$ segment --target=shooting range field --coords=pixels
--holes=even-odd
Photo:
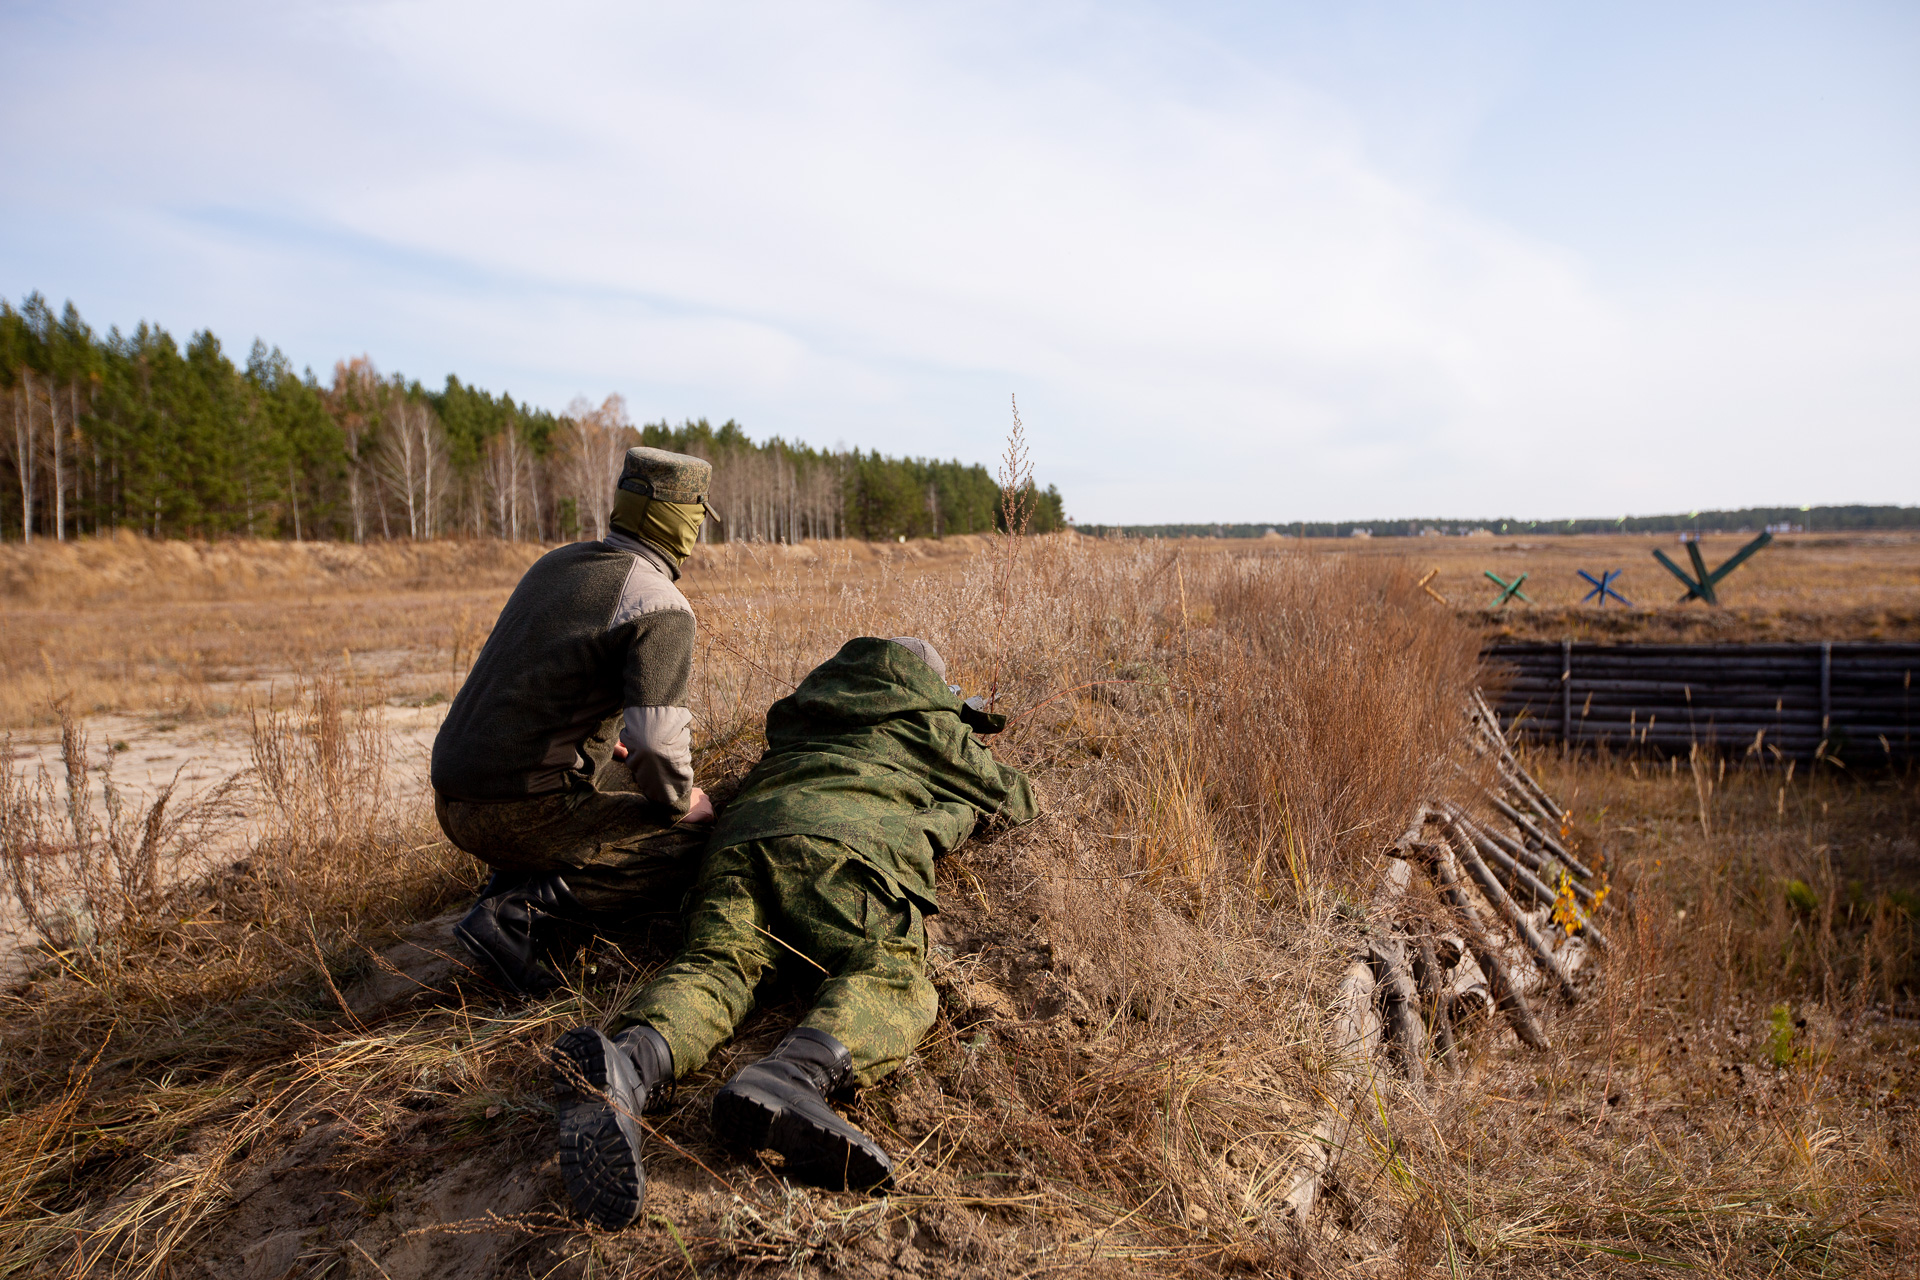
[[[529,543],[443,541],[378,545],[155,542],[130,537],[0,546],[0,727],[46,725],[49,695],[57,691],[82,712],[161,711],[196,717],[234,713],[278,682],[330,670],[385,682],[394,698],[445,699],[522,570],[545,548]],[[1190,561],[1282,555],[1364,565],[1392,562],[1420,575],[1438,570],[1428,584],[1490,638],[1731,642],[1920,639],[1920,533],[1778,535],[1720,585],[1721,606],[1677,602],[1684,589],[1650,554],[1656,548],[1686,560],[1673,536],[1606,535],[1395,539],[1184,539],[1153,544]],[[738,544],[700,548],[682,586],[696,603],[706,596],[757,625],[819,593],[871,592],[902,577],[957,582],[988,540],[963,537],[903,543]],[[1579,604],[1591,587],[1578,574],[1625,569],[1614,585],[1633,606]],[[1486,608],[1500,592],[1483,574],[1490,570],[1509,580],[1524,572],[1531,605],[1514,601],[1495,613]],[[1752,536],[1728,533],[1704,539],[1706,559],[1716,565]]]
[[[1920,530],[1880,533],[1779,533],[1717,585],[1718,609],[1695,600],[1679,604],[1686,588],[1651,555],[1657,548],[1687,568],[1687,551],[1675,535],[1480,536],[1307,541],[1306,546],[1337,545],[1343,554],[1401,559],[1419,574],[1438,569],[1430,585],[1471,619],[1483,621],[1500,588],[1483,575],[1489,570],[1509,581],[1524,571],[1531,605],[1511,601],[1490,620],[1493,635],[1515,639],[1672,642],[1733,642],[1920,639]],[[1754,538],[1754,532],[1703,535],[1700,546],[1709,567],[1717,566]],[[1578,575],[1584,569],[1596,578],[1616,568],[1625,572],[1611,584],[1632,605],[1580,603],[1595,587]]]
[[[80,714],[139,712],[198,719],[233,716],[280,688],[324,674],[381,692],[391,701],[432,707],[451,697],[520,575],[548,547],[533,543],[450,540],[366,545],[237,541],[220,543],[159,542],[126,536],[0,548],[0,728],[50,724],[50,697],[63,698]],[[737,609],[748,628],[824,597],[883,590],[902,573],[958,577],[986,543],[976,536],[904,543],[735,544],[698,548],[680,585],[693,602],[711,601],[713,617]]]
[[[1115,541],[1068,536],[700,547],[681,582],[697,612],[696,773],[723,803],[760,753],[765,708],[850,635],[923,634],[944,651],[952,679],[1016,716],[993,750],[1034,776],[1045,815],[945,859],[929,957],[942,1016],[905,1068],[846,1108],[900,1160],[900,1188],[886,1200],[797,1188],[716,1144],[704,1108],[721,1079],[774,1042],[801,1005],[779,998],[650,1122],[648,1215],[627,1233],[589,1233],[567,1219],[552,1144],[545,1047],[566,1025],[599,1019],[664,957],[659,939],[596,942],[546,1003],[512,1003],[467,968],[447,931],[482,879],[477,863],[441,841],[424,780],[431,737],[518,576],[544,547],[491,541],[372,545],[102,541],[0,547],[0,720],[10,732],[0,875],[0,1255],[30,1274],[628,1276],[1393,1275],[1895,1274],[1920,1253],[1920,785],[1909,762],[1868,769],[1768,755],[1575,753],[1521,736],[1496,760],[1466,711],[1483,647],[1502,635],[1690,641],[1913,639],[1920,610],[1920,538],[1782,534],[1721,584],[1721,608],[1687,603],[1644,537]],[[1562,935],[1542,892],[1577,902],[1611,945],[1528,995],[1542,1048],[1522,1044],[1511,1006],[1456,980],[1446,1020],[1454,1047],[1408,1071],[1409,959],[1423,938],[1458,979],[1468,952],[1522,967]],[[1560,882],[1546,858],[1525,927],[1489,889],[1478,938],[1463,937],[1431,844],[1402,847],[1425,821],[1428,842],[1464,831],[1494,873],[1554,846],[1591,874]],[[1578,570],[1611,571],[1635,608],[1579,606]],[[1533,846],[1493,800],[1562,810]],[[1532,596],[1489,619],[1490,569]],[[1748,539],[1708,537],[1712,565]]]

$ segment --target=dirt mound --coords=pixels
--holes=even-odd
[[[554,1156],[544,1049],[565,1026],[596,1019],[669,952],[673,930],[594,943],[570,972],[577,990],[537,1006],[510,1001],[475,971],[449,933],[453,912],[407,930],[385,947],[334,961],[328,982],[306,991],[308,1035],[295,1051],[230,1083],[231,1109],[208,1114],[172,1155],[172,1168],[205,1171],[211,1182],[186,1275],[264,1277],[319,1275],[332,1266],[389,1277],[639,1274],[691,1264],[702,1275],[742,1275],[775,1265],[801,1275],[997,1277],[1068,1262],[1093,1274],[1137,1274],[1242,1256],[1249,1246],[1208,1236],[1207,1222],[1270,1213],[1263,1196],[1288,1152],[1278,1130],[1310,1124],[1316,1100],[1310,1069],[1247,1036],[1249,1014],[1309,1030],[1317,1019],[1301,959],[1250,936],[1223,953],[1079,836],[1085,800],[1063,796],[1036,827],[1007,833],[943,864],[946,908],[932,923],[931,969],[943,1001],[939,1023],[901,1072],[846,1107],[899,1158],[898,1191],[880,1199],[786,1184],[776,1168],[720,1147],[705,1118],[712,1093],[733,1070],[770,1048],[804,1008],[804,993],[780,991],[651,1124],[646,1214],[632,1230],[603,1234],[571,1221]],[[1194,1129],[1167,1154],[1140,1149],[1139,1125],[1157,1121]],[[1261,1265],[1273,1265],[1299,1243],[1277,1215],[1262,1230]],[[1236,952],[1248,973],[1165,976]],[[1089,878],[1112,887],[1096,911],[1081,892]]]
[[[215,542],[149,539],[124,531],[109,536],[0,546],[0,597],[23,605],[62,606],[127,601],[220,600],[333,593],[431,581],[494,579],[510,585],[545,548],[537,544],[486,540],[452,540],[366,544],[237,540]]]

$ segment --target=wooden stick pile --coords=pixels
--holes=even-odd
[[[1492,710],[1477,689],[1468,703],[1469,744],[1492,765],[1496,781],[1479,795],[1494,817],[1484,820],[1444,800],[1421,806],[1390,852],[1395,860],[1367,913],[1364,943],[1353,956],[1339,986],[1330,1021],[1329,1050],[1333,1064],[1329,1114],[1306,1136],[1280,1201],[1295,1218],[1305,1220],[1371,1104],[1371,1094],[1383,1070],[1398,1075],[1416,1092],[1424,1092],[1430,1068],[1451,1066],[1462,1024],[1486,1010],[1500,1013],[1523,1044],[1540,1051],[1549,1047],[1534,1001],[1542,996],[1576,1002],[1583,995],[1576,976],[1592,953],[1607,954],[1611,947],[1595,918],[1607,898],[1607,883],[1563,843],[1565,813],[1516,759]],[[1423,875],[1444,912],[1442,925],[1409,892]]]

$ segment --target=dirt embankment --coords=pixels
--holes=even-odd
[[[989,831],[941,867],[943,903],[929,953],[943,1018],[900,1073],[848,1106],[900,1158],[900,1189],[885,1200],[810,1191],[714,1141],[704,1107],[717,1083],[795,1020],[804,965],[656,1122],[650,1142],[651,1217],[616,1237],[584,1232],[566,1213],[553,1159],[545,1049],[564,1025],[603,1021],[665,956],[664,939],[603,939],[568,968],[571,989],[540,1005],[511,1001],[457,964],[443,919],[474,891],[479,868],[446,848],[419,805],[363,799],[373,752],[346,712],[281,721],[254,806],[261,832],[245,856],[186,886],[100,883],[92,853],[58,845],[62,795],[49,795],[36,861],[75,872],[40,897],[72,960],[47,957],[5,993],[0,1050],[17,1102],[0,1121],[1,1245],[57,1270],[79,1241],[92,1257],[221,1276],[369,1269],[389,1276],[644,1273],[677,1267],[730,1276],[778,1265],[802,1274],[1000,1276],[1069,1262],[1090,1273],[1184,1272],[1228,1257],[1271,1271],[1297,1250],[1272,1184],[1317,1113],[1322,987],[1350,927],[1335,903],[1368,895],[1376,837],[1444,769],[1430,745],[1473,665],[1474,641],[1443,615],[1407,612],[1405,575],[1370,573],[1375,589],[1336,599],[1324,566],[1175,562],[1162,547],[1105,548],[1060,538],[1002,562],[971,553],[928,564],[896,546],[871,566],[779,558],[708,568],[696,682],[698,772],[720,794],[755,761],[766,706],[851,634],[922,634],[937,640],[956,678],[1030,712],[993,750],[1035,776],[1047,816],[1016,831]],[[1305,655],[1293,687],[1267,680],[1267,648]],[[1328,750],[1338,723],[1362,727],[1359,749]],[[1200,762],[1230,755],[1242,768],[1214,777]],[[1292,828],[1287,853],[1274,847],[1280,806]],[[52,911],[76,893],[85,915]]]
[[[1483,625],[1490,640],[1572,640],[1602,643],[1686,643],[1693,644],[1839,641],[1920,641],[1920,608],[1867,606],[1824,608],[1711,607],[1695,604],[1654,609],[1599,608],[1567,606],[1498,611],[1462,610],[1462,621]]]

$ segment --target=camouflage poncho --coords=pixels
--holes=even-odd
[[[930,912],[936,910],[933,860],[962,842],[979,821],[999,815],[1020,824],[1038,812],[1025,774],[998,763],[959,718],[960,702],[927,664],[904,647],[884,639],[865,637],[852,640],[767,712],[767,751],[745,781],[739,798],[720,815],[709,850],[780,836],[807,835],[831,839],[849,847]]]

